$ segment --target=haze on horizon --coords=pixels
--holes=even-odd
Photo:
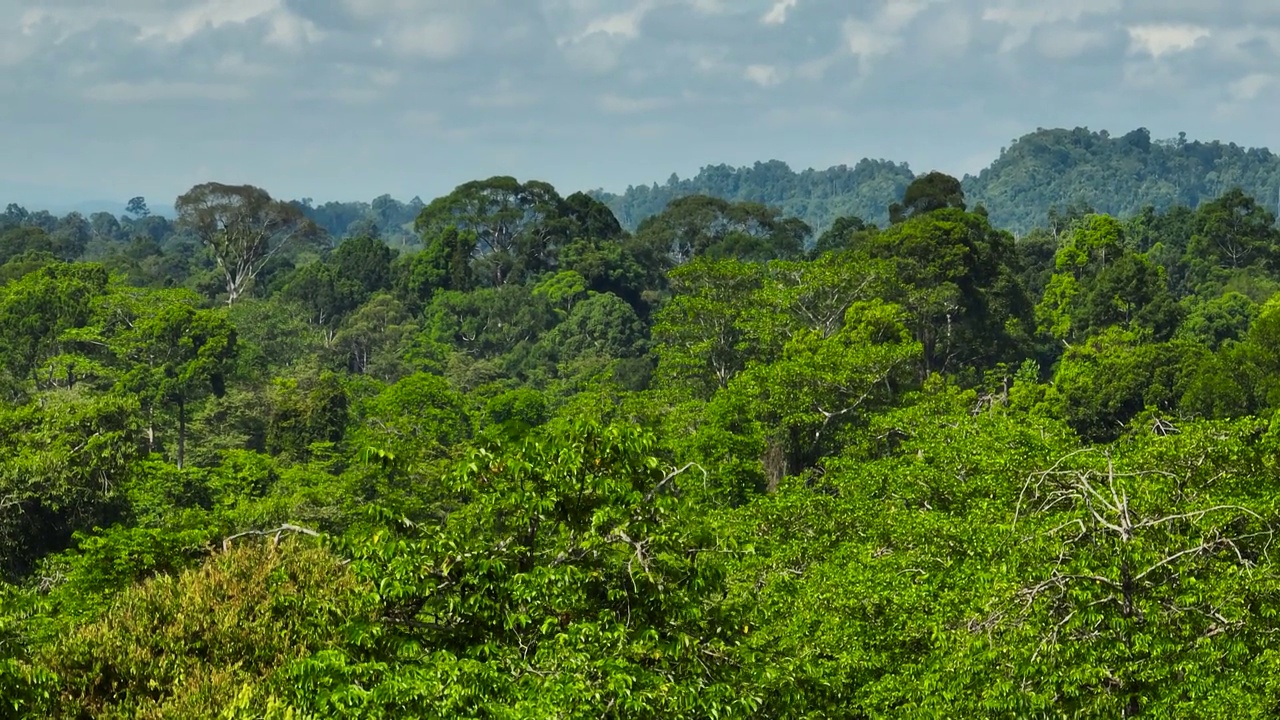
[[[982,169],[1014,138],[1039,127],[1080,126],[1123,132],[1145,125],[1157,137],[1187,136],[1261,146],[1279,144],[1272,120],[1280,108],[1280,4],[1240,0],[1227,7],[1186,0],[1080,0],[1066,5],[1027,0],[117,0],[109,5],[85,0],[0,0],[8,22],[0,28],[0,200],[34,207],[144,195],[155,205],[167,205],[190,186],[209,180],[252,183],[283,199],[366,200],[378,195],[435,197],[468,180],[498,174],[547,180],[563,191],[596,188],[618,191],[721,162],[738,165],[776,158],[798,167],[826,167],[869,157],[909,162],[917,172],[938,169],[958,175]]]

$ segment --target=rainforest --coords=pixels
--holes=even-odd
[[[203,182],[182,193],[166,218],[135,197],[125,214],[55,215],[10,204],[0,218],[0,715],[24,718],[788,718],[1267,717],[1280,712],[1280,252],[1280,161],[1265,150],[1078,130],[1039,131],[1016,142],[985,172],[961,179],[885,161],[796,174],[780,163],[707,168],[697,177],[618,192],[562,192],[542,181],[500,176],[466,182],[441,198],[342,203],[279,199],[257,186]]]

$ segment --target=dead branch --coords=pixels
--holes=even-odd
[[[648,503],[671,482],[680,475],[692,468],[696,467],[704,474],[704,482],[709,476],[708,471],[696,462],[690,462],[682,467],[674,469],[665,475],[644,497],[643,502]]]
[[[232,541],[242,537],[253,536],[263,537],[268,536],[273,536],[273,545],[278,545],[281,536],[286,532],[297,533],[314,537],[321,537],[321,533],[310,529],[290,524],[285,524],[279,527],[269,530],[249,530],[229,536],[223,539],[222,544],[224,551],[228,550]]]

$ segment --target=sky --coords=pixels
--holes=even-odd
[[[284,199],[368,200],[384,193],[430,200],[469,180],[502,174],[551,182],[562,192],[664,182],[672,172],[688,178],[704,165],[780,159],[797,169],[855,163],[864,156],[908,162],[916,172],[977,173],[1014,139],[1039,127],[1087,127],[1119,133],[1146,126],[1157,139],[1176,136],[1280,147],[1280,4],[1272,0],[1074,0],[1058,3],[1041,0],[110,0],[0,0],[0,187],[0,205],[17,200],[31,207],[142,196],[161,206],[200,182],[250,183]]]

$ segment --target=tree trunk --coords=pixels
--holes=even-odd
[[[775,493],[783,478],[792,473],[791,464],[785,441],[776,437],[768,439],[765,453],[762,459],[766,478],[766,484],[765,491],[770,494]]]
[[[184,464],[185,448],[186,416],[185,418],[185,401],[181,399],[177,402],[178,412],[177,464],[177,468],[181,470]]]

